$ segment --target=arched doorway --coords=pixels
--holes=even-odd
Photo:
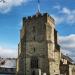
[[[35,71],[32,71],[32,75],[35,75]]]
[[[32,70],[33,68],[37,69],[38,67],[38,58],[36,57],[31,57],[31,66]]]

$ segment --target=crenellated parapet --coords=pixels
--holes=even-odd
[[[31,21],[32,20],[36,20],[38,18],[44,17],[49,18],[54,24],[55,22],[55,21],[51,16],[50,17],[48,13],[40,14],[42,13],[36,13],[35,15],[26,17],[23,17],[23,20],[25,23]]]

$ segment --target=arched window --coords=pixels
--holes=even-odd
[[[32,71],[32,75],[35,75],[35,71]]]
[[[36,57],[32,57],[31,60],[31,68],[38,68],[38,58]]]

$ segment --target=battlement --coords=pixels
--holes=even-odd
[[[50,17],[48,13],[40,14],[42,13],[36,13],[35,15],[26,17],[23,17],[23,19],[25,22],[29,21],[33,19],[36,19],[40,17],[49,17],[52,22],[56,22],[55,21],[51,16]]]

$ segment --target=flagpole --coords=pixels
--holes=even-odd
[[[38,12],[40,12],[40,1],[38,0]]]

